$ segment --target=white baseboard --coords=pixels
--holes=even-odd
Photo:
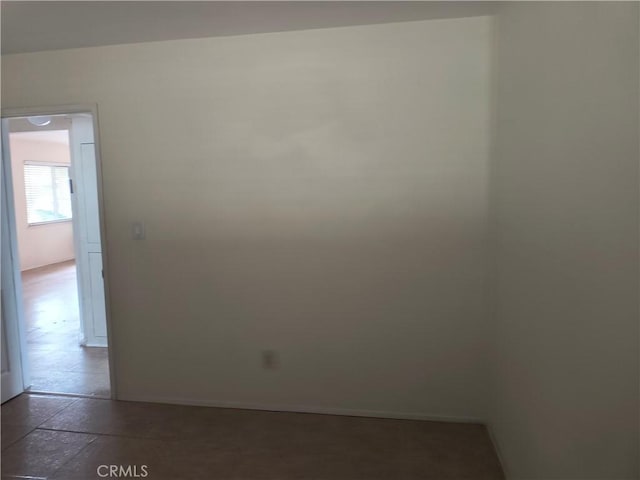
[[[507,471],[507,467],[498,442],[493,429],[490,423],[486,421],[485,425],[491,442],[493,446],[497,456],[500,464],[507,480],[511,478]]]
[[[304,413],[334,415],[364,417],[431,421],[464,423],[485,424],[484,419],[473,417],[466,417],[442,415],[413,412],[401,412],[373,410],[299,405],[292,405],[252,403],[217,401],[207,401],[176,397],[161,397],[118,394],[117,400],[167,404],[227,408],[283,412]]]
[[[70,258],[62,259],[58,259],[53,261],[49,261],[42,264],[35,265],[35,266],[31,265],[26,267],[21,265],[21,272],[26,272],[32,270],[54,265],[61,263],[65,263],[70,261],[75,260],[75,255]]]

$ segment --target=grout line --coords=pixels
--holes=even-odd
[[[12,475],[7,475],[6,478],[9,480],[13,479],[18,480],[47,480],[47,478],[45,477],[40,477],[24,475],[16,475],[18,476]],[[4,475],[3,478],[5,478],[6,477]]]
[[[36,428],[41,425],[48,421],[52,418],[68,408],[75,404],[78,400],[79,399],[73,399],[69,404],[64,406],[57,410],[51,415],[37,425]]]
[[[77,402],[78,399],[75,399],[68,404],[54,411],[51,415],[47,417],[42,421],[31,427],[29,424],[26,424],[30,429],[25,433],[13,441],[6,445],[3,444],[1,450],[3,451],[22,440],[23,439],[49,420]],[[23,392],[23,394],[29,394],[29,392]],[[52,396],[51,394],[46,396]],[[33,478],[38,478],[37,476]]]
[[[25,433],[14,440],[6,444],[3,442],[1,450],[3,452],[13,445],[19,442],[38,428],[37,426],[33,427],[30,427],[30,430],[29,430]]]
[[[76,454],[71,456],[68,460],[62,463],[58,468],[53,471],[52,477],[55,477],[59,471],[73,460],[76,458],[98,439],[97,435],[96,438],[92,439],[85,444]],[[39,430],[53,431],[55,430],[41,429]],[[71,433],[75,433],[77,432],[73,432]],[[94,435],[95,437],[95,434],[91,434]]]
[[[147,440],[163,442],[170,442],[174,441],[184,442],[188,438],[177,437],[163,438],[142,436],[130,435],[126,434],[104,433],[89,432],[87,431],[71,430],[41,427],[37,427],[36,430],[55,432],[71,433],[89,435],[93,435],[99,437],[124,438],[138,440]],[[95,439],[90,442],[93,443]]]

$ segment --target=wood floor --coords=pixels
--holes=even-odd
[[[486,430],[482,425],[472,424],[383,419],[153,404],[94,399],[23,394],[2,406],[2,479],[21,478],[59,480],[98,480],[105,471],[101,464],[137,468],[138,477],[133,474],[118,478],[140,478],[143,466],[148,480],[296,480],[300,479],[335,480],[457,479],[498,480],[504,477]]]
[[[22,272],[23,294],[28,355],[31,375],[31,391],[67,393],[109,397],[109,378],[107,348],[86,348],[79,345],[80,332],[75,261],[70,261]]]

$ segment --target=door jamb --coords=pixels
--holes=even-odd
[[[100,136],[98,118],[98,104],[74,104],[57,106],[1,108],[1,119],[18,117],[57,115],[87,113],[91,114],[93,125],[96,161],[98,204],[101,243],[102,247],[102,261],[103,267],[106,323],[108,344],[108,358],[110,382],[110,395],[112,399],[117,399],[116,382],[116,369],[113,327],[111,315],[110,289],[107,247],[103,191],[103,181]],[[15,231],[15,214],[12,198],[11,202],[13,221],[11,226]],[[20,352],[24,359],[26,352]],[[19,322],[20,325],[25,319],[21,318]]]
[[[20,262],[18,254],[15,212],[15,203],[13,186],[12,169],[9,144],[9,134],[6,128],[6,119],[2,117],[2,163],[1,167],[3,183],[0,189],[2,193],[2,201],[6,202],[7,223],[9,227],[7,232],[9,259],[3,259],[4,262],[8,262],[12,270],[11,275],[11,283],[4,286],[5,291],[9,290],[14,312],[17,317],[18,346],[21,366],[22,384],[23,391],[30,386],[30,367],[27,358],[27,347],[22,298],[22,282],[20,268]]]

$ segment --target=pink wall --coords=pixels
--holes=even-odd
[[[34,139],[30,132],[10,133],[10,147],[12,162],[12,171],[16,216],[17,237],[21,267],[22,271],[68,260],[74,259],[73,229],[71,221],[33,226],[28,227],[23,166],[25,161],[37,161],[70,164],[69,144],[46,140],[46,132],[37,132],[40,138]]]

